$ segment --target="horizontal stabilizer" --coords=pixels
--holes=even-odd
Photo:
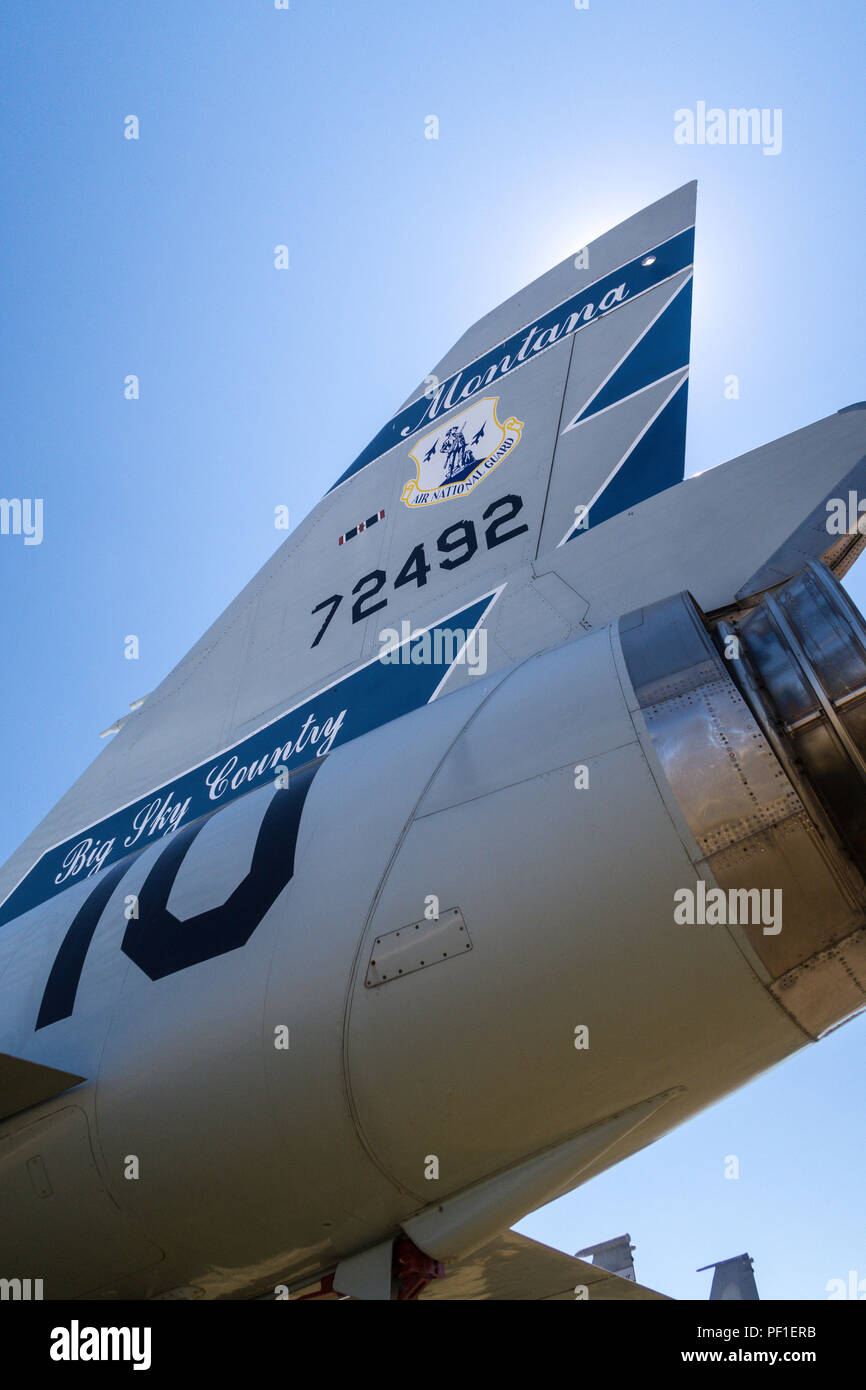
[[[0,1120],[4,1120],[19,1112],[37,1105],[74,1087],[85,1079],[81,1076],[4,1053],[0,1053]]]
[[[419,1300],[439,1299],[450,1300],[560,1301],[582,1299],[592,1301],[647,1300],[665,1300],[667,1296],[512,1231],[508,1231],[468,1257],[453,1264],[443,1278],[434,1281],[419,1295]]]

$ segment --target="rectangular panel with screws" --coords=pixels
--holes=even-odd
[[[376,938],[368,966],[365,982],[366,987],[375,987],[471,950],[472,944],[461,911],[456,908],[443,910],[438,918],[421,920]]]

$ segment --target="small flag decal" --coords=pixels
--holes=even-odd
[[[338,544],[342,546],[346,542],[363,533],[377,522],[385,518],[385,509],[383,508],[374,514],[350,529],[338,538]]]

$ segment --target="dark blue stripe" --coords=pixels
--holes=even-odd
[[[684,464],[688,382],[686,378],[620,468],[604,491],[590,509],[584,527],[577,529],[567,538],[571,541],[612,517],[637,505],[648,498],[681,482],[684,475]]]
[[[242,795],[276,781],[276,770],[264,771],[234,788],[228,784],[216,799],[209,794],[220,782],[206,783],[207,771],[221,769],[234,756],[237,761],[228,779],[270,758],[277,748],[300,742],[300,731],[310,718],[320,730],[345,709],[345,717],[330,747],[335,748],[427,703],[452,665],[445,659],[414,664],[371,662],[232,747],[211,756],[195,768],[153,790],[121,810],[67,838],[65,842],[44,854],[0,907],[0,926],[84,879],[97,876],[95,863],[88,875],[83,868],[74,875],[63,874],[63,860],[84,838],[100,844],[115,841],[98,869],[126,860],[168,832],[167,824],[153,835],[146,829],[135,834],[132,822],[158,799],[180,806],[189,798],[189,805],[177,829]],[[472,631],[481,619],[492,598],[489,593],[438,625],[441,629]],[[292,748],[283,765],[293,772],[319,755],[307,740],[299,749]],[[82,919],[80,930],[83,939],[88,923]]]
[[[611,377],[577,419],[581,421],[643,389],[653,383],[688,365],[690,342],[692,283],[690,278],[644,336],[632,349]]]
[[[597,306],[607,293],[625,282],[628,291],[622,302],[626,303],[693,263],[694,231],[691,227],[655,247],[643,251],[629,263],[582,290],[569,300],[532,321],[511,337],[464,367],[441,384],[432,400],[422,397],[408,405],[385,426],[334,484],[332,490],[440,415],[444,415],[474,395],[475,391],[446,407],[434,409],[437,399],[443,402],[450,388],[461,376],[467,382],[474,376],[483,376],[507,355],[510,359],[518,353],[530,329],[536,327],[538,336],[591,305]],[[488,389],[520,364],[516,364],[500,376],[493,376],[488,388],[480,385],[475,390]],[[655,255],[654,264],[645,267],[640,263],[649,255]],[[561,334],[556,343],[570,335]]]

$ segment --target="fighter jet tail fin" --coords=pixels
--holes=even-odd
[[[701,1268],[697,1273],[712,1268],[714,1272],[709,1301],[720,1301],[742,1300],[753,1301],[760,1300],[753,1271],[753,1261],[747,1252],[736,1257],[732,1257]]]
[[[493,470],[510,479],[525,503],[526,538],[519,560],[556,546],[683,479],[696,185],[691,182],[589,244],[496,308],[467,331],[330,489],[370,498],[347,513],[377,517],[377,497],[399,489],[401,532],[426,512],[443,516],[480,500],[490,501]],[[380,493],[366,491],[376,480]]]
[[[508,607],[525,630],[554,641],[573,630],[553,601],[529,593],[527,577],[540,554],[566,556],[592,542],[582,537],[682,479],[696,186],[691,182],[591,242],[499,306],[469,329],[141,707],[110,727],[114,740],[0,873],[0,900],[18,888],[42,855],[49,895],[70,878],[59,862],[88,828],[96,853],[119,857],[121,842],[107,823],[118,806],[118,787],[131,818],[158,804],[160,817],[181,809],[180,780],[191,776],[206,811],[204,779],[217,755],[230,770],[232,793],[248,791],[275,754],[277,736],[301,758],[320,753],[455,687],[460,678],[486,670],[486,647],[479,632],[489,609]],[[494,652],[491,660],[517,659],[521,640]],[[5,917],[38,899],[22,888]]]

